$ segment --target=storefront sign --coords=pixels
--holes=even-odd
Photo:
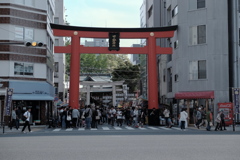
[[[233,100],[234,108],[233,106],[235,114],[239,114],[239,93],[240,89],[238,88],[233,88],[232,91],[233,96]]]
[[[11,110],[12,99],[13,89],[7,88],[6,90],[5,105],[5,116],[10,116]]]

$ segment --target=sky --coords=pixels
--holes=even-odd
[[[72,26],[95,27],[118,28],[140,28],[140,8],[142,4],[143,0],[64,0],[64,4],[66,9],[65,13],[67,22]],[[124,42],[122,41],[120,42],[120,46],[124,46],[129,47],[134,43],[139,43],[139,40],[129,40]]]

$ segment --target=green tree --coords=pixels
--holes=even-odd
[[[116,67],[112,73],[112,80],[115,81],[120,81],[124,80],[127,85],[129,88],[129,92],[133,93],[133,92],[137,90],[139,86],[138,87],[140,75],[140,69],[139,65],[133,65],[129,62],[127,61],[123,62],[126,64],[122,65],[120,65],[117,69]]]
[[[67,53],[65,56],[65,61],[66,65],[65,63],[65,69],[67,74],[70,73],[70,53]],[[69,39],[65,42],[65,46],[67,46],[71,44],[70,40]]]

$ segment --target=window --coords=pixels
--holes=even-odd
[[[15,26],[15,39],[22,40],[24,39],[24,28],[23,27],[19,27]]]
[[[168,68],[167,73],[168,71],[167,75],[167,79],[168,81],[167,80],[168,86],[167,84],[168,88],[168,92],[172,92],[172,68]]]
[[[55,24],[59,24],[59,17],[54,17],[54,22]]]
[[[176,6],[172,11],[172,17],[173,17],[178,14],[178,6]]]
[[[33,30],[32,28],[25,28],[24,31],[24,39],[27,40],[33,40],[33,33],[34,35]]]
[[[55,68],[55,72],[58,72],[59,64],[58,62],[55,62],[55,66],[54,64]]]
[[[163,71],[163,82],[165,82],[166,78],[165,72],[165,68]]]
[[[47,46],[50,51],[53,51],[53,41],[49,35],[47,33]]]
[[[48,11],[47,12],[49,17],[52,22],[53,20],[53,16],[54,14],[50,3],[48,1]]]
[[[174,47],[175,49],[178,48],[178,41],[177,39],[174,43]]]
[[[33,64],[27,63],[21,63],[15,62],[14,65],[14,75],[20,75],[33,76]]]
[[[190,61],[189,69],[190,79],[191,80],[205,79],[207,78],[206,73],[206,60],[201,60],[199,61]]]
[[[239,47],[240,45],[240,28],[239,30]]]
[[[59,39],[55,39],[55,43],[54,44],[55,46],[59,46]]]
[[[240,14],[240,0],[238,0],[238,11]]]
[[[172,54],[168,54],[167,57],[167,62],[173,61],[172,60]]]
[[[167,22],[170,27],[171,24],[171,5],[167,10]]]
[[[197,9],[204,8],[205,8],[205,0],[197,0]]]
[[[198,25],[200,26],[195,26],[190,28],[190,45],[194,45],[207,43],[206,42],[206,25]]]
[[[32,28],[22,27],[15,26],[15,39],[18,40],[33,40],[34,38],[34,32]]]
[[[153,10],[153,6],[152,5],[148,11],[148,18],[150,18],[152,14]]]
[[[194,10],[202,8],[205,8],[206,7],[205,2],[205,0],[189,0],[189,10]]]

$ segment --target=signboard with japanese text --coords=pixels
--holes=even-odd
[[[6,89],[5,104],[5,116],[10,116],[11,112],[12,97],[13,93],[13,89],[9,88]]]
[[[232,88],[232,93],[233,97],[232,95],[233,99],[233,107],[235,114],[239,114],[239,95],[240,89],[238,88]]]
[[[109,33],[109,47],[108,48],[110,51],[113,50],[119,51],[120,49],[119,45],[120,39],[119,41],[120,33]]]

